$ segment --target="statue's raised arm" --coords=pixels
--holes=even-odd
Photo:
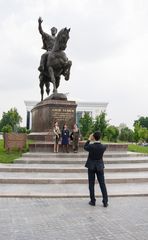
[[[38,29],[41,35],[45,34],[44,33],[43,28],[42,30],[42,25],[41,25],[43,21],[41,17],[39,17],[38,22]]]
[[[57,29],[54,27],[51,28],[51,35],[43,31],[42,24],[43,21],[41,17],[39,17],[38,20],[38,28],[40,35],[41,33],[43,45],[42,49],[44,49],[48,51],[50,51],[52,48],[54,44],[55,38],[57,33]]]

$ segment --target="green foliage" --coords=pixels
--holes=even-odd
[[[22,154],[20,152],[16,150],[14,150],[9,153],[8,154],[4,148],[4,141],[2,140],[0,140],[0,163],[13,163],[14,159],[21,157]]]
[[[134,129],[134,139],[136,143],[140,140],[140,136],[139,132],[141,127],[139,122],[137,122],[136,124],[135,122]]]
[[[25,127],[18,127],[17,130],[18,133],[25,133],[30,134],[28,133],[32,132]]]
[[[2,132],[5,133],[11,133],[12,132],[12,128],[11,125],[8,124],[2,127]]]
[[[102,139],[107,139],[105,140],[116,142],[118,139],[122,141],[129,142],[133,142],[135,141],[136,143],[140,141],[143,142],[148,142],[148,129],[145,127],[143,127],[145,122],[145,126],[146,126],[147,118],[142,117],[141,116],[140,121],[135,121],[134,126],[134,131],[130,129],[124,125],[119,134],[119,128],[118,128],[115,126],[109,125],[109,121],[107,120],[106,119],[106,114],[107,113],[103,112],[98,116],[96,116],[94,123],[93,120],[89,113],[85,113],[83,117],[80,120],[80,130],[83,137],[83,139],[84,139],[88,138],[89,134],[96,131],[100,131],[102,136]],[[141,125],[142,123],[143,120],[143,125]]]
[[[148,146],[141,146],[134,144],[129,144],[128,147],[128,151],[137,152],[144,153],[148,154]]]
[[[96,116],[94,123],[93,120],[91,116],[86,112],[82,118],[80,120],[80,130],[82,135],[84,139],[87,139],[90,133],[97,131],[100,131],[101,133],[102,139],[105,135],[105,131],[108,125],[108,120],[106,120],[106,113],[104,112],[100,112],[102,113],[98,116]]]
[[[148,139],[148,129],[146,128],[141,127],[139,130],[140,141],[143,141],[141,142],[146,141],[147,143]]]
[[[144,116],[141,117],[137,120],[136,121],[135,119],[134,126],[139,122],[141,126],[141,127],[146,128],[148,129],[148,117],[142,117]]]
[[[90,113],[85,112],[83,117],[80,118],[80,131],[82,135],[83,138],[86,139],[87,139],[89,135],[92,131],[93,122],[92,117],[88,114]]]
[[[15,149],[9,152],[10,153],[6,152],[6,150],[4,148],[4,141],[2,140],[0,140],[0,163],[13,163],[15,159],[19,158],[23,155],[22,154],[19,150]],[[29,144],[33,142],[34,141],[28,140],[26,146],[23,150],[23,152],[25,152],[29,151]]]
[[[101,133],[102,138],[104,138],[106,129],[108,125],[108,122],[110,121],[106,120],[106,114],[105,112],[101,112],[101,114],[97,116],[96,115],[95,121],[93,125],[93,132],[98,131],[98,129]]]
[[[12,131],[16,131],[18,126],[22,120],[21,116],[18,114],[20,113],[18,113],[16,108],[12,108],[7,112],[3,112],[2,118],[0,122],[0,131],[2,131],[3,127],[9,125],[12,127]]]
[[[140,122],[136,122],[134,125],[134,138],[136,142],[143,141],[148,141],[148,129],[147,128],[143,128],[140,124]]]
[[[111,125],[107,127],[105,133],[106,136],[108,141],[117,142],[118,136],[119,136],[119,132],[118,128],[112,125]]]
[[[119,140],[123,141],[132,142],[134,141],[134,132],[130,129],[127,127],[123,128],[122,128],[120,133],[119,136]]]

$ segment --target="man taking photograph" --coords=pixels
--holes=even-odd
[[[98,183],[99,183],[102,194],[103,200],[102,200],[104,208],[108,206],[108,198],[107,191],[105,183],[104,174],[104,168],[103,155],[106,149],[106,146],[102,144],[101,143],[100,141],[101,133],[98,131],[93,134],[90,135],[88,141],[85,143],[84,148],[85,150],[89,152],[87,161],[86,162],[85,167],[88,168],[88,175],[89,187],[90,199],[91,199],[89,203],[91,206],[95,206],[96,202],[95,194],[94,190],[95,182],[95,174],[97,177]],[[93,143],[90,142],[92,141]]]

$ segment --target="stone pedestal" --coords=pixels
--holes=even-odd
[[[30,136],[34,134],[35,135],[45,135],[49,132],[49,135],[52,135],[53,128],[55,120],[56,121],[58,121],[60,129],[62,129],[63,125],[66,123],[69,129],[71,130],[73,126],[73,125],[76,121],[76,106],[77,106],[75,101],[69,101],[65,99],[61,99],[55,100],[57,99],[51,99],[51,97],[49,97],[37,104],[32,110],[32,133]],[[49,137],[49,141],[53,139]],[[35,138],[31,138],[34,139],[35,141]]]

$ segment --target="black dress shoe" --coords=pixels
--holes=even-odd
[[[89,205],[94,206],[96,205],[96,203],[91,201],[90,200]]]
[[[105,207],[108,207],[108,203],[103,203],[104,208]]]

